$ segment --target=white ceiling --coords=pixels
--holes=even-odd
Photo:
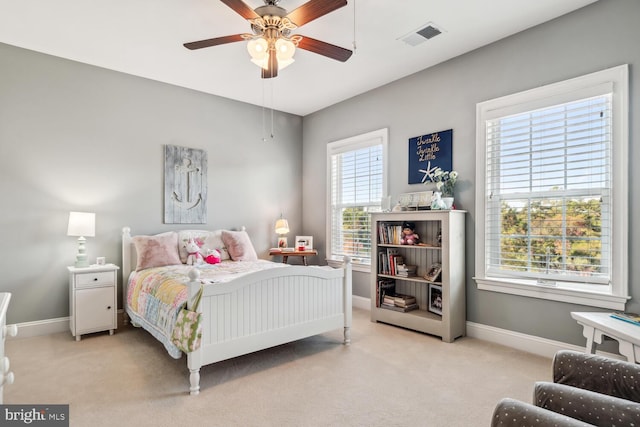
[[[296,62],[281,72],[276,79],[262,80],[259,76],[259,68],[250,62],[244,41],[192,51],[181,46],[186,42],[240,33],[250,32],[249,23],[218,0],[0,0],[0,42],[167,83],[304,116],[318,110],[421,70],[597,1],[595,0],[350,0],[348,5],[303,26],[293,32],[352,49],[355,32],[356,52],[345,64],[307,51],[298,50],[295,56]],[[431,22],[443,30],[443,34],[412,47],[399,39]],[[307,0],[282,0],[279,4],[290,12]],[[252,8],[263,5],[263,0],[244,0]]]

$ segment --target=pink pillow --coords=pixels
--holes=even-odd
[[[237,261],[252,261],[258,259],[257,254],[246,231],[231,231],[223,230],[221,236],[225,246],[227,249],[232,260]]]
[[[174,231],[153,236],[136,236],[132,239],[136,249],[137,259],[136,271],[161,266],[182,264],[178,251],[178,235]]]

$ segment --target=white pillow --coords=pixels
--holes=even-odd
[[[222,239],[233,261],[253,261],[258,259],[257,254],[246,231],[232,231],[222,230]]]
[[[175,231],[152,236],[134,236],[132,240],[136,249],[137,262],[136,271],[151,268],[169,265],[175,265],[180,264],[181,260],[178,253],[178,240]]]
[[[183,230],[178,232],[178,241],[180,258],[184,264],[189,256],[185,248],[186,242],[191,238],[195,239],[201,243],[201,252],[205,257],[207,254],[207,250],[211,249],[215,249],[219,251],[221,256],[221,260],[229,260],[230,256],[222,240],[222,230],[209,231],[207,230]]]

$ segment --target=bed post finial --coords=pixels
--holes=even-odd
[[[131,231],[130,227],[126,226],[122,228],[122,232],[123,236],[128,237],[130,237],[130,233]]]
[[[349,345],[351,341],[352,310],[352,267],[351,258],[348,256],[343,256],[343,262],[344,276],[343,280],[344,318],[344,344]]]

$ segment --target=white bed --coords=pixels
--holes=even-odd
[[[199,309],[203,314],[203,327],[202,346],[197,350],[187,354],[187,365],[190,372],[190,395],[199,394],[200,370],[202,366],[337,329],[343,328],[345,345],[350,343],[350,329],[352,321],[352,289],[350,260],[346,258],[341,268],[290,265],[285,268],[273,268],[246,274],[223,283],[205,284]],[[137,262],[136,245],[128,227],[123,227],[122,248],[123,296],[126,322],[128,306],[127,300],[129,277],[136,270]],[[200,268],[189,268],[188,277],[183,278],[188,290],[189,305],[201,286]]]

